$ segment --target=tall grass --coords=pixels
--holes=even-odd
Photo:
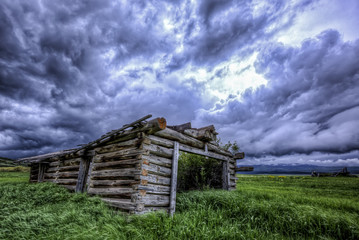
[[[73,194],[62,188],[51,183],[29,184],[24,181],[26,173],[0,173],[0,239],[359,239],[359,180],[352,178],[339,178],[249,177],[240,177],[237,190],[230,192],[220,190],[200,191],[195,191],[179,194],[177,200],[177,211],[173,218],[169,217],[164,213],[154,213],[141,216],[132,216],[124,215],[109,208],[97,198],[91,198],[83,194]],[[21,174],[15,176],[22,181],[10,181],[9,174]]]

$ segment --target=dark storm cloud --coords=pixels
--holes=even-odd
[[[212,68],[232,57],[244,57],[270,40],[275,33],[291,24],[297,12],[310,5],[311,1],[299,1],[295,5],[276,0],[258,6],[251,1],[99,1],[34,1],[4,0],[0,4],[0,156],[15,157],[44,153],[71,147],[93,140],[105,132],[119,127],[149,113],[155,116],[165,116],[171,124],[182,123],[194,119],[199,109],[210,109],[217,98],[208,94],[206,83],[198,81],[195,76],[183,76],[192,67]],[[255,113],[254,103],[248,100],[248,107],[235,102],[231,97],[225,109],[244,112],[236,120],[250,118],[265,111],[274,112],[278,104],[269,90],[263,89],[263,97],[249,91],[245,97],[266,101],[273,101],[271,105],[263,103],[264,110]],[[328,121],[316,129],[323,131],[331,126],[329,121],[336,111],[328,108],[321,116]],[[275,68],[266,61],[264,53],[256,68],[263,73]],[[344,104],[338,108],[350,110],[348,105]],[[283,47],[284,55],[292,51]],[[270,124],[265,130],[270,132],[272,128]],[[267,49],[268,56],[275,50]],[[217,74],[226,76],[226,70]],[[223,120],[230,124],[232,120]],[[268,78],[273,73],[267,72]],[[247,107],[254,108],[247,112]]]
[[[282,1],[263,2],[261,6],[256,5],[250,0],[238,1],[232,1],[204,0],[199,2],[198,7],[194,9],[192,5],[186,8],[187,15],[191,17],[184,21],[183,28],[185,28],[186,37],[185,38],[186,49],[182,54],[174,56],[169,66],[171,70],[175,70],[183,66],[189,62],[196,65],[204,65],[208,67],[212,67],[219,63],[227,60],[234,55],[238,55],[244,58],[254,51],[262,41],[268,41],[277,31],[282,30],[292,24],[297,12],[306,8],[313,1],[299,1],[294,6],[290,6],[291,3]]]
[[[322,33],[315,38],[305,40],[299,48],[289,47],[279,43],[270,45],[259,54],[255,65],[257,72],[264,74],[269,83],[255,90],[247,90],[242,96],[242,100],[230,99],[218,110],[207,113],[203,112],[201,117],[202,121],[213,122],[223,126],[220,131],[237,140],[249,156],[258,156],[273,155],[278,156],[290,154],[309,154],[314,152],[331,153],[344,153],[359,149],[359,143],[359,48],[359,41],[351,42],[343,42],[338,32],[334,30],[329,30]]]
[[[61,149],[91,140],[104,132],[148,113],[151,109],[140,109],[132,114],[128,114],[133,105],[143,107],[140,99],[129,99],[115,98],[120,94],[128,97],[136,94],[134,87],[125,89],[127,79],[119,78],[109,80],[111,68],[124,66],[132,59],[139,57],[151,59],[157,52],[163,52],[171,47],[172,43],[155,25],[158,10],[147,8],[147,2],[127,3],[120,4],[110,1],[1,1],[0,6],[0,84],[1,128],[0,139],[2,143],[0,155],[15,157]],[[161,97],[170,99],[174,92],[163,91]],[[110,60],[104,57],[111,50],[114,55]],[[179,100],[186,102],[183,98]]]

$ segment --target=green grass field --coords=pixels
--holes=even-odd
[[[179,194],[177,201],[177,211],[173,218],[169,217],[163,213],[153,213],[142,216],[127,216],[110,209],[97,198],[91,198],[83,194],[73,194],[62,188],[50,183],[32,184],[27,183],[28,173],[9,172],[0,172],[0,239],[359,239],[359,178],[327,178],[260,176],[240,176],[236,191],[228,192],[220,190],[196,191]]]

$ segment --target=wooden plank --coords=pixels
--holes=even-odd
[[[72,149],[68,150],[64,150],[62,151],[49,153],[41,155],[24,158],[18,159],[17,162],[30,163],[28,162],[34,163],[38,163],[41,161],[55,157],[62,156],[71,153],[75,152],[75,149]]]
[[[191,126],[191,122],[188,122],[180,125],[168,126],[166,127],[169,128],[178,132],[183,132],[184,130],[192,128]]]
[[[134,188],[91,188],[88,190],[88,194],[95,195],[104,195],[108,196],[112,195],[116,195],[131,194],[135,192],[136,191],[132,189]]]
[[[145,195],[136,193],[131,196],[131,200],[134,202],[140,203],[144,203],[145,206],[164,206],[169,207],[170,197],[169,195],[161,195],[146,193]]]
[[[45,170],[46,169],[46,165],[44,163],[40,163],[39,166],[38,178],[37,181],[39,182],[43,182]]]
[[[106,168],[120,167],[126,165],[124,166],[129,166],[136,165],[142,163],[142,160],[138,160],[134,158],[130,159],[122,160],[120,160],[112,162],[108,162],[94,163],[93,166],[93,170],[96,170]]]
[[[232,158],[233,154],[232,156],[232,153],[212,143],[207,143],[208,147],[208,150],[219,154],[227,156]]]
[[[146,194],[155,194],[166,195],[170,195],[171,186],[156,185],[152,184],[141,185],[143,184],[134,187],[136,188],[134,189],[139,190],[145,190],[146,192]]]
[[[91,174],[91,179],[94,179],[100,177],[134,177],[134,175],[140,175],[142,171],[135,168],[127,168],[125,169],[114,169],[108,170],[92,171]]]
[[[87,176],[90,163],[90,160],[84,157],[81,159],[79,170],[76,187],[75,192],[83,192],[86,182],[86,178]]]
[[[133,157],[137,157],[139,155],[145,154],[149,154],[149,152],[138,148],[136,147],[131,147],[131,148],[120,150],[119,151],[106,153],[98,154],[95,156],[93,161],[96,163],[104,162],[109,161],[114,161],[123,159],[125,160]]]
[[[62,178],[77,178],[78,176],[78,172],[58,172],[54,173],[45,173],[44,176],[50,178],[57,178],[55,177]]]
[[[61,159],[60,162],[60,167],[69,166],[79,166],[80,164],[81,158],[79,157],[77,158],[65,159]]]
[[[142,182],[144,182],[163,185],[170,185],[171,183],[171,179],[168,177],[164,177],[150,173],[145,176],[144,175],[138,176],[135,176],[135,180],[136,178],[136,177]]]
[[[169,212],[172,217],[175,211],[176,201],[177,183],[178,164],[179,152],[179,144],[176,140],[176,142],[174,142],[173,156],[172,161],[172,165],[171,184],[170,199],[170,203]]]
[[[147,137],[150,141],[150,143],[169,148],[173,148],[174,144],[174,142],[175,141],[171,140],[161,137],[159,137],[154,135],[150,135]]]
[[[135,147],[141,143],[141,140],[137,138],[136,138],[126,141],[113,144],[107,145],[100,147],[94,149],[96,153],[112,152],[128,148],[133,147]]]
[[[201,141],[192,137],[188,136],[173,130],[168,128],[165,129],[157,132],[154,135],[167,139],[174,140],[172,141],[177,141],[180,143],[195,147],[199,148],[203,148],[204,147],[204,143]]]
[[[143,164],[147,164],[147,165],[152,163],[157,165],[162,166],[169,168],[171,168],[172,164],[172,160],[168,158],[165,158],[157,156],[151,154],[149,155],[144,155],[142,156]]]
[[[59,167],[51,167],[47,169],[46,172],[49,173],[53,173],[59,170]]]
[[[78,171],[80,166],[78,165],[73,165],[71,166],[72,165],[68,166],[58,167],[59,166],[49,168],[48,167],[47,172],[65,171]]]
[[[216,139],[216,135],[209,130],[207,129],[186,129],[185,131],[184,129],[184,134],[188,135],[195,138],[206,142],[211,141],[215,141]]]
[[[106,187],[125,186],[130,186],[136,184],[140,184],[140,181],[138,180],[92,180],[90,186],[91,187],[100,187],[98,186]]]
[[[160,131],[159,131],[154,134],[155,136],[163,138],[172,140],[173,141],[177,141],[181,144],[187,145],[193,147],[201,149],[204,149],[204,142],[192,137],[173,130],[168,128],[165,129]],[[212,143],[208,143],[208,150],[211,152],[215,152],[215,153],[227,156],[231,158],[232,157],[232,153]]]
[[[227,190],[229,189],[229,180],[228,175],[229,177],[228,168],[228,163],[227,161],[223,161],[222,164],[222,189]]]
[[[168,158],[172,157],[173,153],[173,150],[169,148],[164,147],[157,145],[150,143],[152,144],[144,144],[140,147],[146,151],[149,151],[149,153],[154,155],[166,158]]]
[[[225,161],[229,161],[231,158],[227,156],[222,155],[212,152],[207,152],[206,154],[205,150],[196,148],[189,146],[181,144],[180,143],[179,148],[180,150],[186,152],[192,153],[204,156],[216,159]]]
[[[83,189],[87,191],[86,192],[90,189],[92,180],[91,178],[94,161],[94,157],[93,157],[90,162],[89,167],[87,179],[86,181],[87,187],[86,187]]]
[[[151,163],[147,164],[143,164],[141,168],[147,170],[148,173],[151,173],[162,176],[169,177],[171,176],[171,172],[172,172],[170,168],[160,166]]]

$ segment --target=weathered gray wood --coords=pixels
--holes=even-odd
[[[74,172],[63,172],[49,173],[45,173],[44,175],[45,177],[54,178],[58,177],[59,178],[77,178],[78,176],[78,172],[76,171]]]
[[[223,161],[222,164],[222,189],[227,190],[229,189],[229,178],[228,167],[228,163],[227,161]]]
[[[78,176],[76,187],[75,191],[78,192],[83,192],[86,182],[86,178],[87,176],[90,163],[90,159],[84,158],[82,158],[80,164]]]
[[[40,163],[39,166],[38,177],[37,181],[39,182],[43,182],[45,170],[47,165],[43,163]]]
[[[97,170],[105,168],[109,168],[118,167],[126,165],[126,166],[130,165],[130,166],[138,164],[142,162],[142,160],[138,160],[133,158],[133,159],[120,160],[111,162],[107,162],[95,163],[93,165],[93,170]]]
[[[142,171],[135,168],[126,168],[124,169],[114,169],[108,170],[92,171],[91,174],[91,179],[92,179],[100,177],[132,177],[135,175],[140,175]]]
[[[48,171],[45,172],[49,172],[64,171],[78,171],[80,166],[78,165],[71,165],[73,166],[69,165],[71,166],[56,167],[52,167],[46,170]]]
[[[143,184],[137,186],[136,185],[134,189],[139,190],[145,190],[146,192],[146,194],[155,194],[170,195],[171,186],[156,185],[152,184],[142,185]]]
[[[173,151],[172,149],[168,148],[153,144],[147,145],[149,144],[144,144],[141,146],[143,150],[148,151],[150,152],[148,153],[158,156],[168,158],[172,157]]]
[[[132,189],[134,188],[91,188],[88,190],[88,194],[95,195],[106,195],[110,196],[111,195],[122,195],[131,194],[135,192],[136,191]]]
[[[28,163],[37,163],[47,159],[53,158],[54,157],[63,156],[67,154],[75,152],[76,149],[68,149],[70,150],[66,150],[55,152],[49,153],[36,156],[29,157],[25,158],[18,159],[17,162]]]
[[[173,140],[165,139],[167,138],[159,137],[154,135],[150,135],[146,137],[149,139],[151,144],[155,144],[161,146],[163,146],[169,148],[173,148],[174,142]]]
[[[170,185],[171,183],[171,178],[167,177],[164,177],[150,173],[145,176],[143,175],[139,176],[135,176],[135,180],[136,179],[140,180],[142,184],[146,184],[150,183],[164,185]]]
[[[86,184],[87,186],[83,189],[86,190],[86,192],[90,189],[91,185],[91,183],[93,180],[91,178],[92,172],[94,161],[95,156],[93,157],[92,158],[89,165],[88,175],[87,177]]]
[[[177,184],[178,163],[179,155],[179,144],[176,140],[176,142],[174,142],[173,156],[172,161],[172,165],[171,184],[170,199],[170,203],[169,212],[172,217],[175,211],[176,200]]]
[[[209,151],[217,153],[223,155],[230,157],[234,156],[232,154],[232,153],[218,146],[211,143],[207,143],[208,147],[208,149]]]
[[[169,177],[171,176],[171,168],[164,167],[156,165],[152,163],[148,163],[150,164],[143,164],[141,168],[147,170],[148,173],[152,173],[157,175]]]
[[[185,134],[194,138],[198,139],[202,141],[207,141],[205,142],[214,141],[216,139],[215,135],[210,131],[206,129],[200,129],[202,130],[194,129],[186,129],[185,131],[184,129],[184,134]]]
[[[136,147],[132,147],[132,148],[125,149],[114,152],[113,152],[98,154],[95,156],[93,161],[96,163],[109,161],[113,161],[123,159],[128,159],[143,154],[149,154],[149,151],[146,151],[142,149],[140,149]]]
[[[69,166],[79,166],[81,159],[79,156],[78,158],[66,159],[66,160],[64,159],[60,159],[60,167]]]
[[[211,152],[207,152],[207,153],[202,149],[200,149],[192,147],[186,145],[180,144],[179,147],[180,150],[186,152],[192,153],[200,155],[205,156],[216,159],[225,161],[229,161],[231,158],[227,156],[222,155],[217,153]]]
[[[100,147],[98,147],[94,149],[96,153],[112,152],[116,151],[121,150],[132,147],[132,148],[138,146],[142,141],[141,139],[135,138],[133,139],[122,142],[111,144]]]
[[[170,197],[169,195],[160,195],[147,193],[144,195],[136,193],[131,196],[131,201],[139,203],[144,203],[145,206],[164,206],[169,207]]]
[[[205,143],[204,148],[205,153],[208,154],[208,145],[209,144]],[[208,159],[207,155],[206,158],[207,159]]]
[[[204,144],[206,143],[194,138],[175,131],[171,129],[167,128],[166,129],[159,131],[155,133],[155,137],[149,136],[148,137],[151,141],[152,142],[159,145],[168,147],[172,147],[173,143],[173,141],[177,141],[182,145],[187,145],[187,146],[196,148],[200,149],[204,149]],[[232,154],[228,151],[221,148],[211,143],[207,143],[209,152],[217,153],[217,154],[226,156],[230,158],[232,158]]]
[[[167,127],[171,129],[179,132],[183,132],[184,130],[192,128],[191,126],[191,122],[188,122],[180,125],[168,126]]]
[[[151,154],[149,155],[143,155],[142,157],[143,163],[148,165],[148,164],[152,163],[157,165],[166,167],[171,168],[172,164],[172,160],[168,158],[165,158],[157,156]]]
[[[205,144],[201,141],[192,137],[188,136],[173,130],[168,128],[165,129],[157,132],[153,135],[158,136],[167,139],[174,140],[172,141],[177,141],[180,143],[195,147],[204,149],[203,148]]]
[[[90,184],[91,186],[89,187],[100,187],[98,186],[106,187],[125,186],[130,186],[136,184],[140,184],[140,181],[138,180],[92,180]]]
[[[53,173],[59,170],[59,167],[51,167],[47,169],[46,172],[49,173]]]

